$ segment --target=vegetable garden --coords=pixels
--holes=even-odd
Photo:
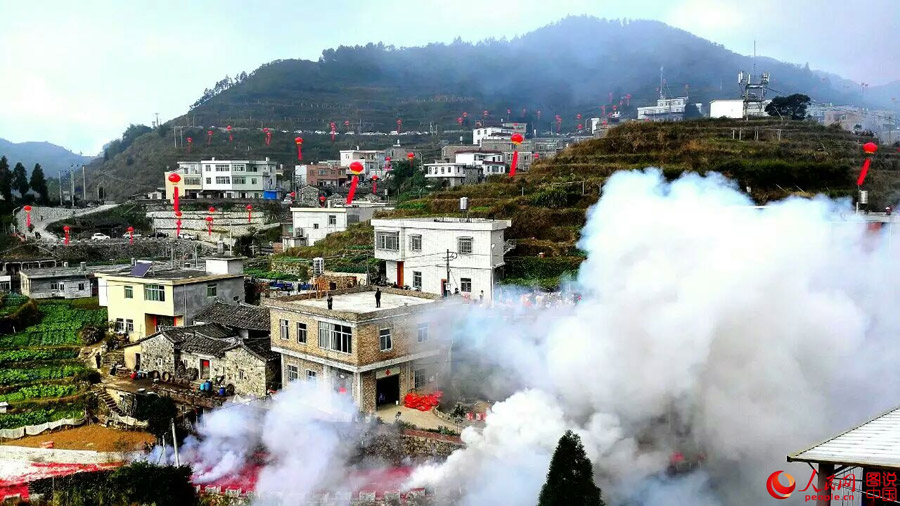
[[[0,401],[9,403],[8,413],[0,415],[0,429],[12,428],[49,422],[64,418],[79,418],[84,412],[85,400],[89,387],[88,382],[84,380],[90,370],[78,357],[81,344],[80,332],[85,326],[107,327],[106,309],[97,307],[96,301],[84,300],[70,301],[50,300],[38,302],[37,306],[41,315],[40,321],[36,324],[7,335],[0,336]],[[11,311],[28,301],[23,298],[10,300],[12,296],[7,296],[0,305],[0,311]]]

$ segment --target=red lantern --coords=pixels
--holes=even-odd
[[[180,236],[181,234],[181,230],[182,220],[181,222],[182,212],[180,211],[175,211],[176,221],[176,237]]]
[[[509,177],[514,177],[515,175],[518,158],[518,146],[524,141],[523,136],[519,133],[515,133],[511,135],[510,139],[514,146],[514,151],[510,169]]]
[[[209,207],[208,212],[210,213],[214,213],[216,210],[213,206]]]
[[[561,132],[560,131],[561,126],[561,122],[562,120],[560,115],[556,115],[555,119],[557,126],[557,133]]]
[[[319,200],[321,206],[324,207],[326,201],[326,197],[324,195],[320,195]]]
[[[351,183],[346,202],[347,206],[352,203],[359,180],[358,176],[363,173],[364,169],[363,164],[358,161],[355,161],[350,164],[349,169],[353,175]]]
[[[134,239],[134,234],[133,236],[134,231],[134,227],[133,226],[129,226],[127,229],[128,233],[129,233],[130,243],[131,244],[133,245]]]
[[[213,221],[213,217],[211,216],[207,216],[206,219],[208,226],[208,236],[211,236],[212,226]]]
[[[331,142],[334,143],[335,139],[335,130],[336,126],[334,122],[332,122],[330,123],[331,133]]]
[[[583,114],[579,113],[576,116],[576,118],[579,122],[582,118],[582,115]]]
[[[179,210],[179,188],[178,184],[181,180],[180,174],[173,172],[168,176],[168,180],[173,184],[173,195],[174,211],[177,213]]]
[[[630,106],[630,99],[632,96],[630,93],[628,95],[627,93],[625,97],[626,99],[626,106]]]
[[[373,194],[377,194],[377,183],[378,179],[379,179],[377,174],[376,174],[372,176],[372,192]]]
[[[579,123],[577,126],[577,130],[579,131],[583,130],[583,125]]]
[[[865,179],[870,166],[870,157],[876,152],[878,148],[876,144],[872,142],[869,142],[863,145],[863,149],[866,154],[866,158],[865,159],[860,173],[857,182],[858,187],[862,185]]]
[[[511,110],[509,107],[507,110],[507,118],[508,120],[511,115]]]
[[[23,208],[26,214],[26,230],[30,229],[31,227],[31,215],[32,207],[29,205],[25,205]]]
[[[486,118],[488,117],[488,112],[489,111],[485,110],[483,112],[483,117]]]
[[[213,130],[209,130],[207,131],[208,139],[208,146],[211,145],[211,142],[213,134]]]
[[[345,120],[344,123],[345,128],[348,128],[348,130],[350,126],[350,122],[349,120]]]
[[[187,137],[188,149],[188,153],[192,152],[191,151],[192,143],[192,139],[191,137]]]
[[[541,111],[539,108],[536,112],[537,119],[540,120],[541,115]]]
[[[248,212],[248,223],[251,223],[252,219],[252,209],[253,209],[252,205],[248,204],[246,207],[246,208]]]
[[[292,199],[296,196],[296,193],[294,192],[290,192],[289,195]]]
[[[391,161],[392,160],[390,156],[386,156],[385,159],[385,171],[390,171],[392,170],[392,166]]]
[[[536,162],[540,157],[540,156],[538,152],[534,152],[533,154],[533,158]]]
[[[607,115],[606,114],[606,105],[601,105],[601,111],[603,116]]]
[[[262,129],[265,135],[265,142],[266,146],[269,146],[271,141],[271,134],[270,129],[266,127]]]
[[[463,120],[462,116],[457,118],[457,124],[458,122],[459,126],[462,126]]]
[[[233,142],[232,126],[230,125],[226,126],[226,128],[229,135],[229,142]]]
[[[522,110],[522,117],[524,118],[526,116],[527,110],[528,109],[524,108]]]
[[[462,115],[463,118],[466,119],[467,119],[468,114],[467,112],[463,112]]]
[[[402,129],[402,119],[398,119],[396,122],[397,126],[397,132],[400,133]]]
[[[63,228],[65,236],[64,243],[67,247],[68,246],[70,238],[69,234],[70,232],[70,226],[66,225]]]
[[[299,136],[295,138],[295,143],[297,147],[297,153],[298,161],[302,161],[302,149],[303,139]]]
[[[412,164],[415,157],[415,155],[413,152],[409,152],[407,155],[407,157],[410,163]]]

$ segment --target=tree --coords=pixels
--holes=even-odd
[[[34,166],[31,175],[29,185],[32,190],[39,195],[39,202],[45,205],[48,201],[49,192],[43,170],[39,163]]]
[[[18,161],[13,171],[13,175],[12,188],[16,190],[22,198],[26,197],[29,187],[27,171],[22,163]]]
[[[793,120],[802,120],[806,118],[806,110],[807,106],[810,102],[810,97],[803,94],[794,94],[784,97],[776,97],[766,106],[765,110],[770,116],[789,117]]]
[[[0,196],[6,201],[5,208],[12,208],[12,196],[11,192],[12,184],[12,174],[9,168],[8,162],[5,156],[0,157]]]
[[[171,428],[171,423],[177,414],[177,410],[174,403],[170,398],[153,395],[139,398],[134,413],[134,417],[140,420],[146,420],[148,423],[148,431],[161,440],[166,436]]]
[[[605,506],[601,496],[603,492],[594,484],[592,465],[586,455],[580,438],[569,429],[560,439],[551,461],[546,481],[540,493],[538,506],[562,506],[566,505]]]

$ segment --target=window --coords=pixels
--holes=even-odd
[[[298,367],[295,365],[288,365],[287,367],[287,371],[288,381],[294,381],[298,379],[299,378],[299,374]]]
[[[193,186],[198,186],[202,183],[200,178],[185,178],[184,180],[184,184],[186,185]]]
[[[289,339],[289,324],[288,320],[281,319],[279,321],[280,333],[280,337],[283,341]]]
[[[420,343],[428,341],[428,331],[429,327],[428,323],[418,324],[417,333],[417,341]]]
[[[57,282],[51,282],[50,288],[52,289],[50,290],[58,290],[59,288],[59,283]]]
[[[420,369],[414,369],[414,388],[417,389],[423,388],[425,386],[429,383],[428,378],[428,373],[427,369],[424,368]]]
[[[320,348],[327,349],[344,353],[352,353],[352,331],[351,327],[342,325],[325,322],[319,322],[319,327],[318,344]]]
[[[144,290],[144,296],[145,300],[150,301],[154,301],[165,302],[165,294],[164,287],[160,285],[145,285]]]
[[[422,235],[410,235],[410,251],[422,251]]]
[[[245,184],[246,180],[246,178],[242,176],[236,176],[232,178],[233,184],[240,185],[241,185]]]
[[[307,343],[307,327],[305,323],[297,322],[297,339],[298,343],[305,344]]]
[[[321,176],[327,175],[327,169],[319,169],[318,174]]]
[[[319,229],[319,225],[318,223],[314,223],[313,226],[314,229]]]
[[[59,290],[64,291],[65,289],[65,285],[62,283],[60,283],[59,286]]]
[[[471,278],[461,278],[460,281],[461,287],[461,291],[465,293],[471,293],[472,289],[472,283]]]
[[[134,323],[132,319],[126,319],[125,322],[125,331],[129,333],[133,332],[134,330]]]
[[[207,297],[216,297],[217,293],[217,284],[215,283],[209,283],[206,287],[206,291]]]
[[[235,164],[233,168],[234,171],[238,171],[242,172],[245,171],[245,165],[241,164]]]
[[[247,172],[255,173],[258,172],[258,167],[252,165],[247,168]]]
[[[79,282],[78,285],[78,289],[79,291],[83,291],[85,288],[85,284],[83,282]]]
[[[205,180],[206,180],[206,184],[211,184],[212,181],[210,177],[206,177]]]
[[[391,331],[390,327],[385,329],[380,329],[379,334],[380,347],[380,351],[390,351],[392,348],[392,342]]]
[[[473,239],[470,237],[459,237],[458,240],[458,253],[463,254],[471,254],[473,249]]]
[[[238,374],[238,379],[242,380],[245,378],[245,374],[243,369],[239,369]]]
[[[118,332],[122,332],[124,329],[124,320],[118,317],[115,321],[115,331]]]
[[[310,381],[315,382],[316,380],[316,375],[317,377],[316,371],[308,370],[307,371],[307,381]]]
[[[257,183],[257,178],[251,178],[251,183],[252,185],[256,185]]]
[[[336,215],[328,215],[328,225],[331,226],[336,225]]]
[[[378,232],[376,235],[376,248],[379,249],[398,251],[399,249],[399,232]]]
[[[216,184],[229,184],[230,180],[231,179],[227,176],[218,176],[214,179],[216,179]]]
[[[215,171],[218,172],[228,172],[230,167],[226,164],[216,164],[215,167]]]

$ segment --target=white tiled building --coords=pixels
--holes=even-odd
[[[456,152],[455,157],[456,162],[479,168],[482,176],[501,174],[507,173],[507,167],[504,161],[503,153],[499,151],[483,150],[464,150]]]
[[[277,190],[277,164],[267,158],[263,160],[218,160],[214,158],[197,162],[178,162],[178,170],[165,173],[166,199],[172,201],[175,187],[169,180],[169,175],[175,171],[182,177],[178,185],[180,195],[186,198],[194,198],[201,196],[220,198],[263,198],[264,192]]]
[[[431,218],[372,219],[375,232],[375,258],[385,261],[387,279],[400,286],[409,286],[427,293],[441,294],[445,289],[451,293],[458,289],[462,295],[478,299],[483,291],[485,301],[491,300],[496,269],[504,265],[504,230],[512,225],[509,220],[472,219],[448,217]],[[448,279],[447,258],[448,251],[450,255]]]
[[[291,207],[292,228],[287,232],[287,236],[283,238],[284,247],[296,247],[312,245],[332,233],[345,231],[349,225],[370,220],[376,211],[386,209],[384,205],[379,203],[373,204],[360,203],[347,207]]]
[[[448,181],[448,186],[452,187],[464,184],[471,184],[477,182],[480,169],[463,163],[447,162],[435,162],[424,165],[426,180],[437,181]]]
[[[380,178],[384,178],[385,154],[383,151],[373,150],[361,150],[357,149],[353,150],[340,150],[340,167],[349,168],[350,164],[355,161],[359,161],[364,165],[365,169],[364,173],[367,178],[377,174]]]

